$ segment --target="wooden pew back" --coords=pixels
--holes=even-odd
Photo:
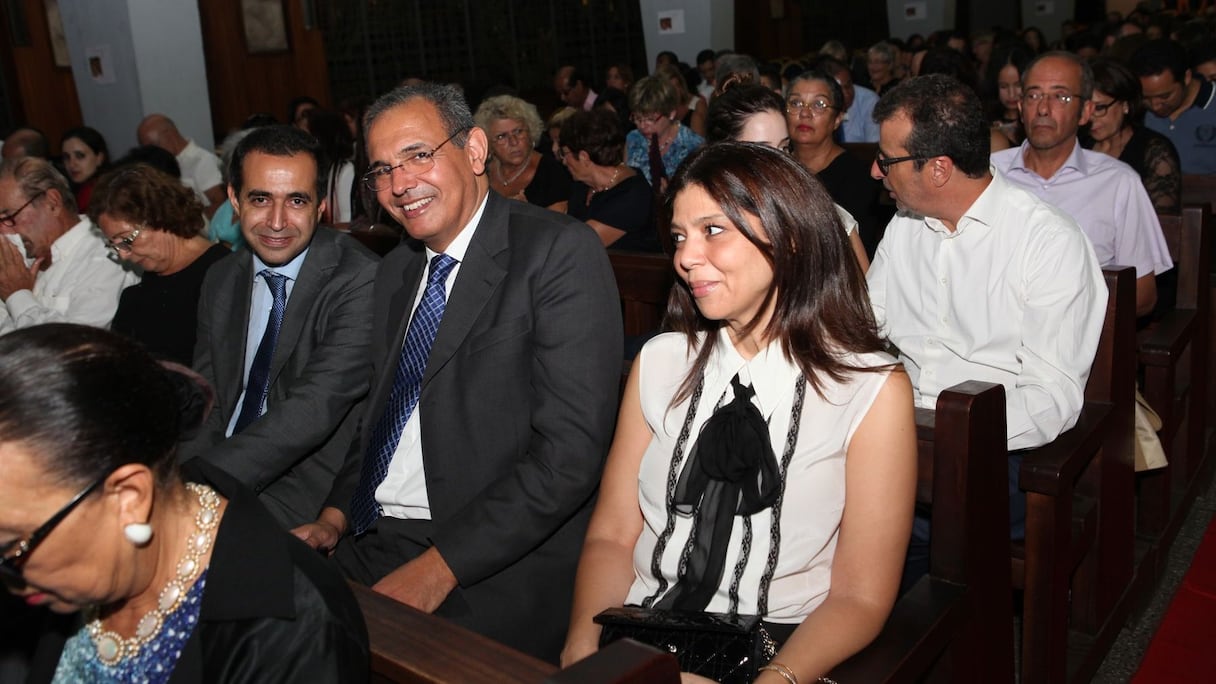
[[[1005,411],[1003,386],[968,381],[939,394],[936,412],[918,409],[919,497],[932,501],[930,573],[899,600],[879,637],[871,645],[832,671],[832,679],[842,682],[909,682],[932,676],[934,681],[1013,681],[1014,674],[1009,560],[1008,479],[1005,450]]]
[[[647,335],[660,329],[666,311],[667,301],[675,276],[671,258],[662,254],[610,250],[608,252],[616,280],[621,301],[625,337]]]

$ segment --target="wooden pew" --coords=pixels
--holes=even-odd
[[[357,584],[351,584],[367,624],[371,647],[372,684],[404,683],[421,684],[464,684],[468,682],[492,682],[506,684],[574,683],[597,684],[679,684],[679,675],[674,656],[631,643],[615,644],[561,672],[554,666],[463,628],[447,620],[423,613]]]
[[[1182,198],[1183,204],[1211,204],[1216,206],[1216,175],[1183,174],[1182,179]]]
[[[1132,451],[1135,361],[1135,271],[1129,268],[1103,272],[1109,295],[1101,338],[1085,391],[1086,400],[1077,424],[1051,443],[1025,453],[1018,482],[1027,497],[1026,542],[1014,545],[1013,586],[1023,590],[1022,682],[1088,681],[1113,641],[1130,606],[1134,562],[1133,455]]]
[[[1159,219],[1177,271],[1177,300],[1173,308],[1165,312],[1149,327],[1138,334],[1139,360],[1143,373],[1142,394],[1163,420],[1158,434],[1169,462],[1169,467],[1139,474],[1137,533],[1163,550],[1168,549],[1180,525],[1193,492],[1189,489],[1202,459],[1204,442],[1204,424],[1207,395],[1207,352],[1209,289],[1207,280],[1211,237],[1211,215],[1207,205],[1187,205],[1181,215],[1161,215]]]
[[[656,253],[632,252],[608,249],[608,253],[620,295],[625,336],[630,337],[647,335],[660,329],[665,314],[668,296],[675,279],[671,257]]]
[[[840,682],[909,682],[932,676],[934,681],[977,682],[1012,682],[1014,677],[1009,552],[1008,475],[1006,461],[1004,388],[990,383],[966,382],[939,394],[936,412],[917,409],[919,475],[918,500],[932,503],[930,573],[899,600],[879,637],[865,649],[835,669],[829,676]]]

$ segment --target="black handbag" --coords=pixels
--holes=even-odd
[[[754,680],[759,671],[775,654],[775,644],[757,616],[699,612],[682,612],[626,606],[605,610],[593,619],[603,627],[599,643],[601,647],[623,638],[628,638],[676,655],[682,671],[700,675],[724,684],[747,684]]]

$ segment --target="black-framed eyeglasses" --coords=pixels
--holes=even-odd
[[[889,158],[884,158],[880,155],[875,157],[875,162],[883,176],[888,175],[890,166],[907,161],[925,161],[932,158],[932,156],[909,156]]]
[[[466,127],[458,130],[429,151],[425,150],[411,154],[395,165],[382,165],[367,172],[363,177],[363,184],[371,190],[378,192],[389,189],[392,184],[393,173],[398,169],[405,169],[412,175],[416,176],[428,171],[434,166],[436,153],[456,137],[470,129]]]
[[[1094,101],[1093,116],[1103,117],[1111,107],[1118,103],[1118,100],[1113,100],[1110,102],[1100,104]]]
[[[48,520],[23,539],[19,539],[0,547],[0,581],[16,588],[22,588],[25,584],[22,568],[26,558],[78,505],[101,485],[109,477],[107,473],[82,490]]]
[[[132,231],[127,235],[115,241],[107,241],[106,246],[117,254],[124,254],[130,252],[134,243],[141,233],[142,227]]]
[[[11,213],[0,217],[0,225],[10,228],[14,227],[18,215],[26,208],[38,199],[45,194],[46,190],[37,193],[17,209]]]

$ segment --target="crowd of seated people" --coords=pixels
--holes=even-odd
[[[945,32],[848,48],[839,41],[776,62],[706,49],[688,64],[664,51],[649,76],[617,63],[597,77],[573,64],[554,71],[552,100],[529,102],[507,86],[474,103],[457,87],[414,79],[376,98],[330,110],[309,96],[291,100],[286,123],[256,114],[215,153],[158,112],[130,123],[142,146],[116,161],[99,132],[83,125],[63,134],[58,161],[36,127],[13,131],[0,153],[0,444],[0,520],[0,579],[29,604],[0,614],[1,636],[19,620],[47,633],[27,667],[34,681],[112,678],[156,665],[226,682],[238,671],[330,681],[366,680],[368,638],[344,578],[553,663],[569,665],[600,648],[599,612],[618,607],[756,614],[772,640],[759,683],[813,682],[875,638],[899,591],[927,568],[928,519],[913,514],[916,453],[913,407],[932,408],[939,392],[968,379],[1006,387],[1012,539],[1024,534],[1025,504],[1016,477],[1020,451],[1050,442],[1076,423],[1104,312],[1103,266],[1135,266],[1137,314],[1152,316],[1159,277],[1174,267],[1156,215],[1180,210],[1183,174],[1216,174],[1216,148],[1200,135],[1216,124],[1216,24],[1137,12],[1090,28],[1071,23],[1053,46],[1036,29]],[[607,247],[669,260],[676,277],[665,330],[635,358],[621,397],[621,308]],[[377,255],[355,239],[376,214],[393,229],[392,249]],[[43,620],[36,604],[84,620]],[[76,445],[99,449],[100,460],[83,459]]]

